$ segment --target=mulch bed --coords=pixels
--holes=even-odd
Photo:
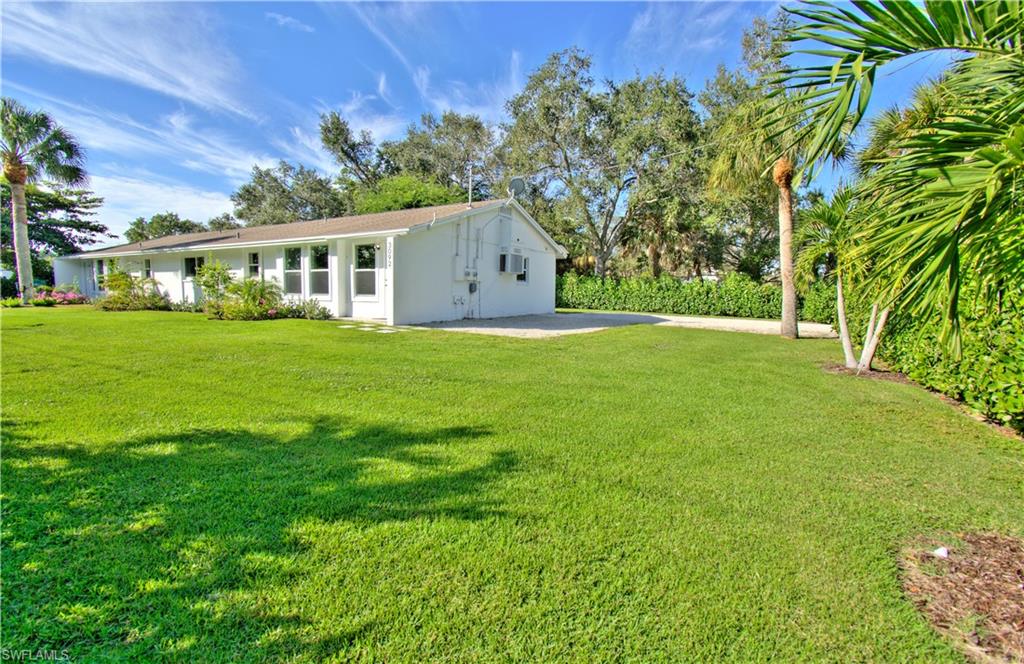
[[[902,383],[913,384],[911,380],[901,373],[891,371],[878,367],[876,362],[875,368],[871,370],[859,373],[854,369],[847,368],[844,364],[830,362],[822,364],[822,369],[829,373],[838,374],[852,375],[870,379]]]
[[[921,540],[905,552],[901,561],[903,587],[914,603],[926,616],[935,629],[946,636],[974,662],[1024,662],[1024,541],[992,533],[971,533],[949,538],[945,541]],[[948,557],[942,558],[932,553],[940,546],[948,546]]]

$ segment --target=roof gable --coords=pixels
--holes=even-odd
[[[447,216],[443,219],[439,217],[428,222],[423,223],[409,229],[411,231],[430,228],[437,224],[449,223],[478,212],[485,209],[494,208],[502,209],[506,207],[510,207],[517,211],[526,222],[544,241],[550,245],[559,258],[565,258],[568,254],[567,250],[554,240],[536,220],[514,199],[498,200],[488,201],[488,205],[478,208],[464,209],[458,213]]]

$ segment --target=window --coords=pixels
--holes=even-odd
[[[297,247],[286,248],[284,252],[284,279],[285,293],[290,294],[302,294],[301,255],[301,248]]]
[[[95,261],[95,272],[94,276],[97,287],[102,287],[105,270],[105,266],[104,261],[102,259]]]
[[[376,245],[356,245],[355,250],[355,296],[376,296]]]
[[[523,268],[522,272],[516,274],[516,278],[517,282],[528,283],[529,258],[523,258]]]
[[[316,295],[325,295],[329,294],[329,250],[327,245],[310,246],[310,293]]]
[[[205,259],[202,257],[185,257],[185,278],[194,278],[200,268],[204,265]]]
[[[151,259],[144,259],[143,264],[143,277],[148,279],[152,277]]]
[[[259,252],[252,252],[248,254],[248,276],[251,278],[256,278],[260,277],[260,256]]]

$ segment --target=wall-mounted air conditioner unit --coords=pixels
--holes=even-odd
[[[507,253],[501,253],[499,256],[499,272],[506,273],[513,273],[518,274],[524,272],[524,259],[521,254]]]

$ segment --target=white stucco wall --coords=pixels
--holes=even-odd
[[[57,258],[53,260],[54,276],[55,285],[67,285],[76,284],[81,292],[88,297],[94,297],[96,293],[93,281],[92,270],[92,262],[63,258]]]
[[[394,265],[395,292],[394,315],[397,324],[406,324],[466,318],[485,318],[554,312],[555,250],[516,209],[509,208],[504,211],[485,209],[474,215],[395,238]],[[529,260],[528,280],[520,283],[513,274],[499,272],[499,255],[504,249],[520,253]],[[477,285],[476,293],[469,292],[474,278]],[[470,277],[464,277],[468,267]]]
[[[140,276],[147,258],[159,289],[174,302],[194,302],[198,294],[192,280],[184,277],[185,258],[196,257],[225,261],[235,278],[248,277],[249,252],[259,252],[263,279],[285,286],[284,255],[287,247],[301,247],[302,295],[285,295],[292,299],[317,299],[336,316],[373,319],[399,324],[554,312],[555,249],[516,208],[485,209],[459,219],[402,234],[213,250],[165,252],[117,258],[122,267]],[[60,258],[54,262],[56,283],[71,283],[76,277],[82,292],[91,297],[99,295],[93,278],[96,258]],[[353,285],[356,245],[373,243],[376,247],[376,295],[355,297]],[[326,244],[329,250],[330,293],[311,295],[310,246]],[[529,261],[528,280],[520,283],[514,274],[499,272],[499,252],[521,253]],[[470,293],[470,283],[476,283],[476,291]]]

